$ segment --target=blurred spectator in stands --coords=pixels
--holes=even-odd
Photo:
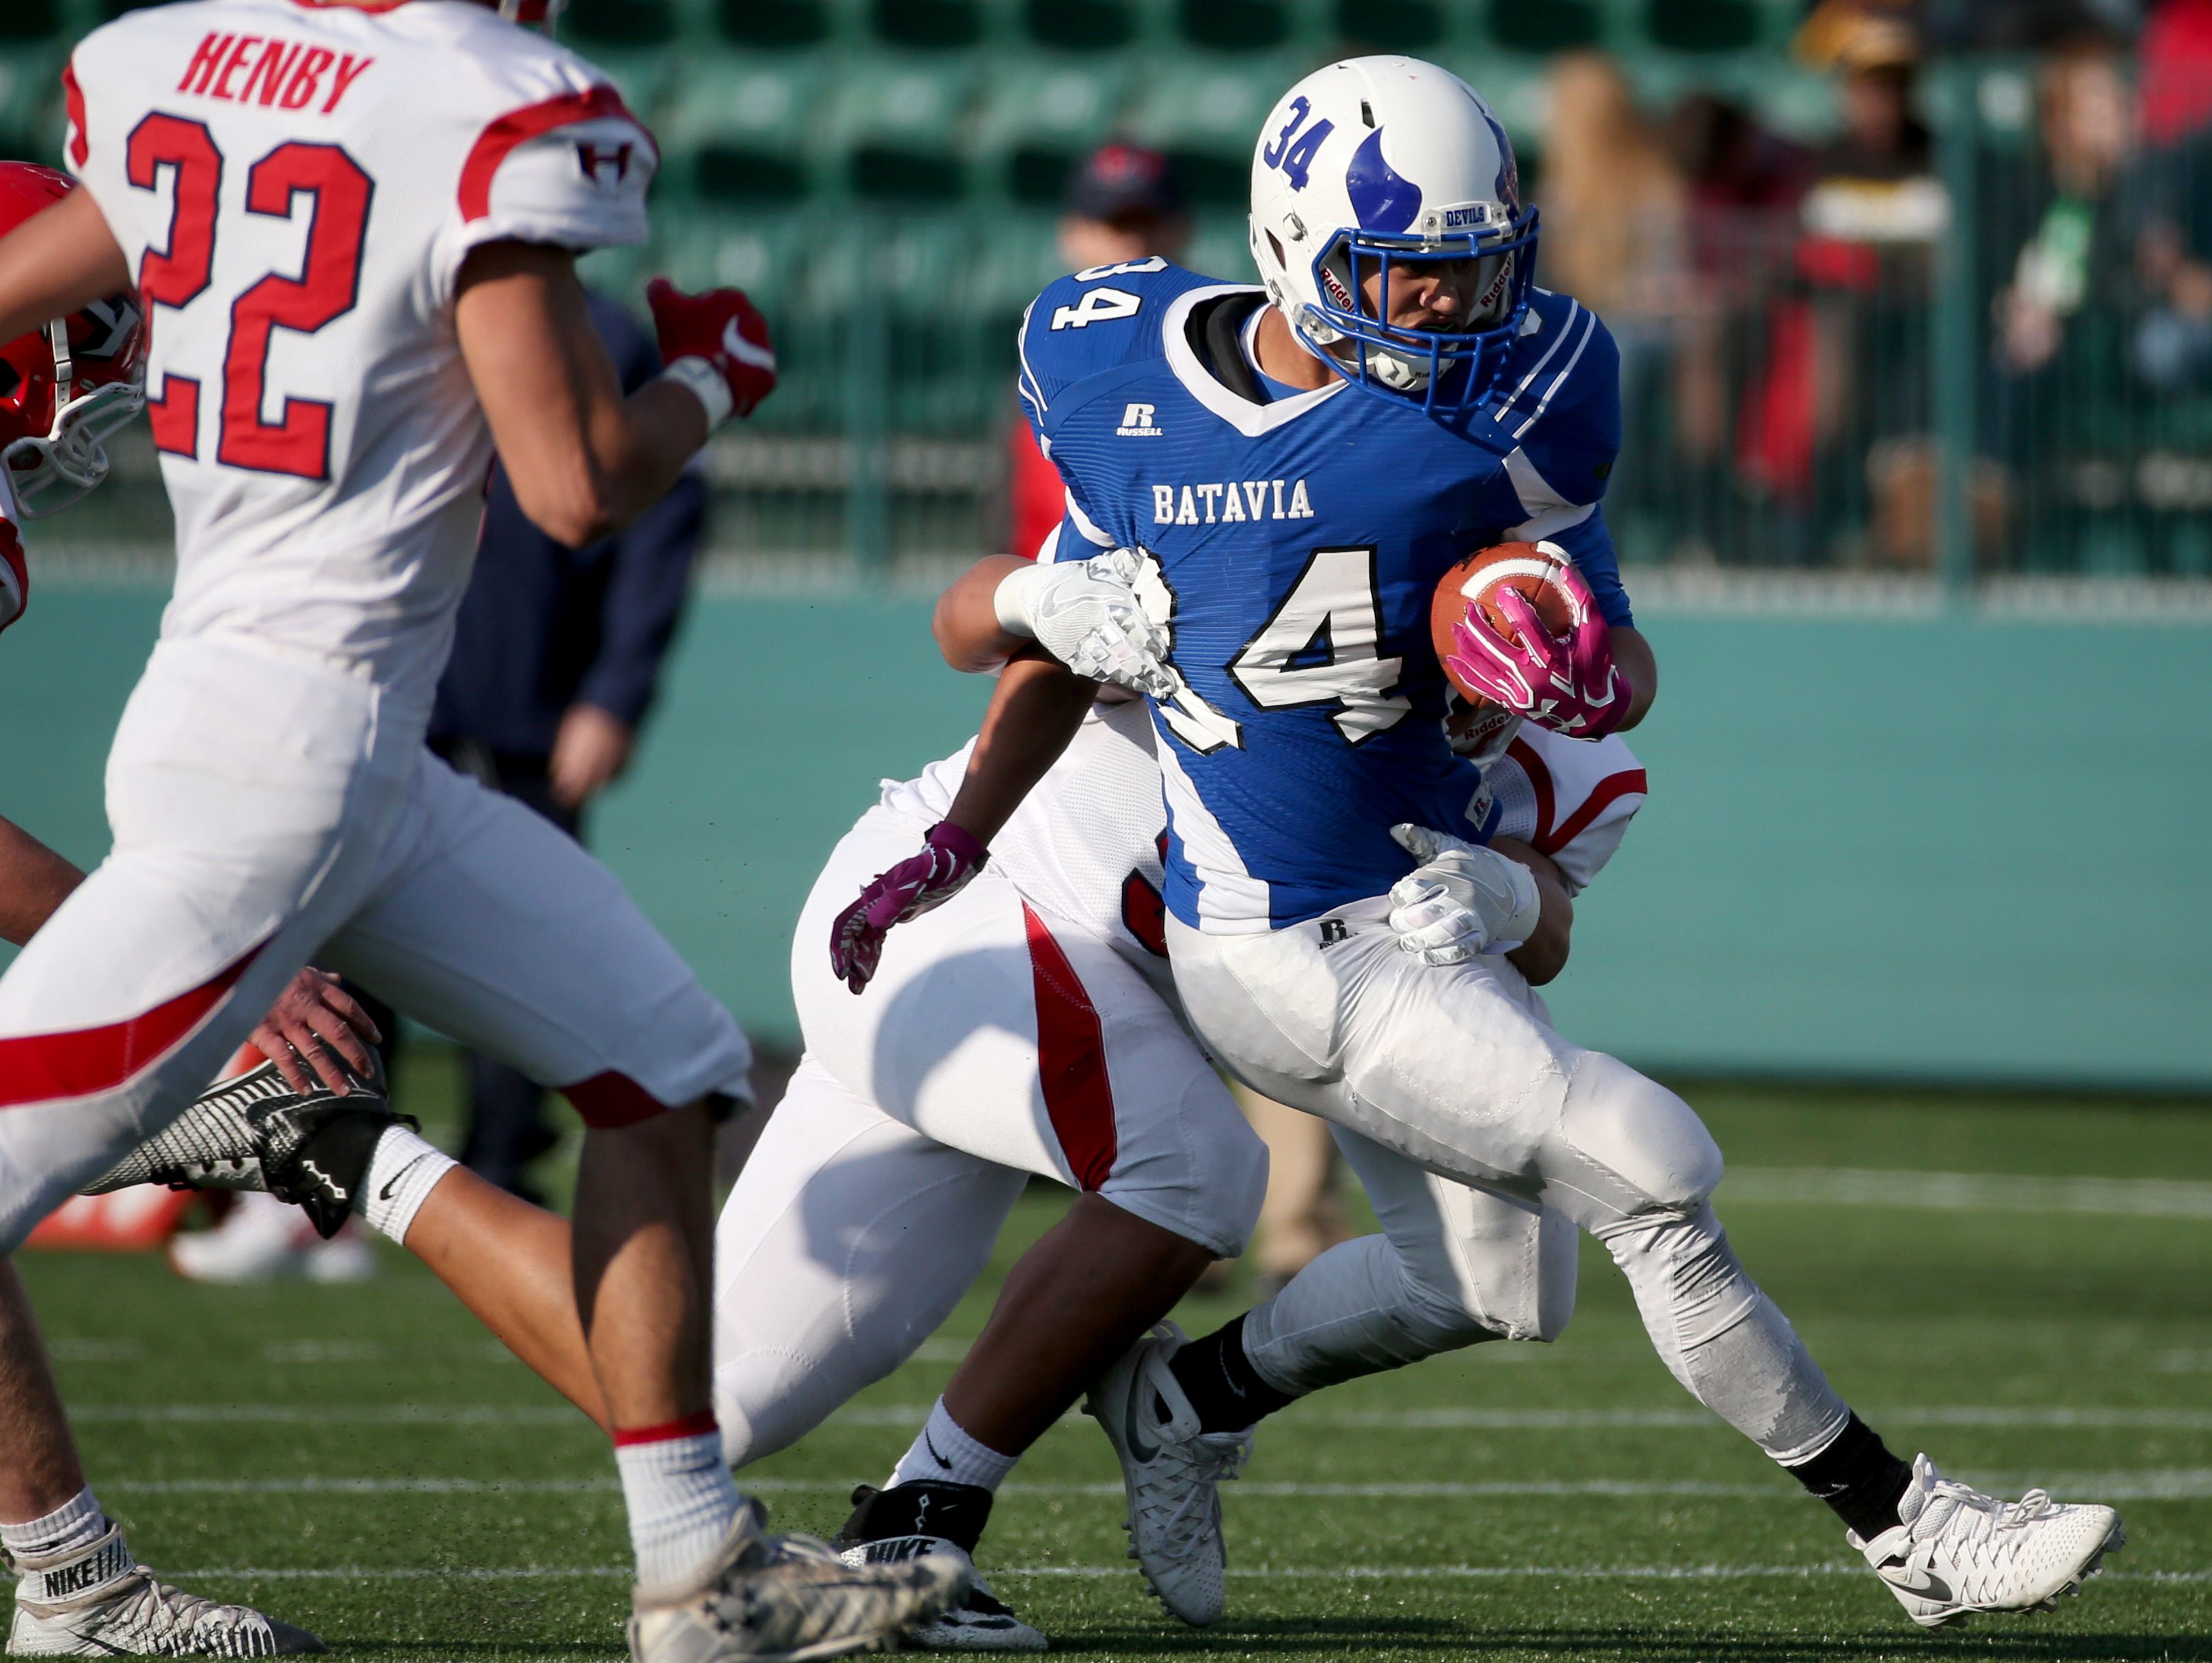
[[[1103,146],[1079,163],[1067,180],[1058,230],[1059,252],[1069,271],[1159,256],[1179,262],[1189,236],[1188,199],[1172,162],[1158,151],[1118,140]],[[1010,433],[1010,551],[1025,557],[1034,555],[1039,544],[1064,518],[1064,489],[1057,472],[1039,449],[1027,422],[1017,417]]]
[[[1802,299],[1773,308],[1765,372],[1738,428],[1739,470],[1767,493],[1776,510],[1775,534],[1796,560],[1866,557],[1890,566],[1927,567],[1933,560],[1933,523],[1925,512],[1934,464],[1925,403],[1934,252],[1950,221],[1949,197],[1936,174],[1932,136],[1915,108],[1921,44],[1908,7],[1882,0],[1822,0],[1798,32],[1799,55],[1837,76],[1844,128],[1814,155],[1814,181],[1804,200],[1797,262]],[[1857,551],[1814,546],[1822,527],[1869,525],[1868,543]]]
[[[707,485],[695,466],[660,501],[615,537],[582,550],[557,545],[526,519],[501,469],[494,468],[472,581],[458,615],[454,643],[429,729],[431,747],[460,770],[517,798],[571,836],[581,836],[587,805],[628,767],[684,607],[706,519]],[[555,1141],[541,1119],[542,1089],[499,1061],[471,1057],[471,1126],[460,1159],[488,1180],[524,1194],[524,1168]],[[620,371],[625,391],[634,390],[661,371],[653,337],[615,301],[592,294],[591,318]]]
[[[2212,128],[2212,0],[2161,0],[2151,11],[2141,35],[2139,81],[2144,142],[2154,149],[2171,148]]]
[[[1632,433],[1663,432],[1666,376],[1686,295],[1687,224],[1686,185],[1657,126],[1638,108],[1631,85],[1613,59],[1600,52],[1574,52],[1555,58],[1550,70],[1541,170],[1534,194],[1544,217],[1539,282],[1576,298],[1604,317],[1620,348],[1621,400],[1626,429]],[[1674,465],[1663,442],[1627,447],[1612,487],[1623,496],[1648,501]]]
[[[2070,323],[2093,297],[2109,306],[2124,286],[2128,237],[2114,222],[2119,185],[2135,149],[2135,105],[2118,60],[2111,51],[2086,46],[2053,56],[2042,68],[2039,91],[2040,174],[2027,205],[2033,218],[1996,300],[1996,350],[2001,365],[2015,374],[2033,374],[2058,356]]]
[[[2135,266],[2146,294],[2131,351],[2135,373],[2152,389],[2164,394],[2212,391],[2212,0],[2174,0],[2158,12],[2144,36],[2143,89],[2146,150],[2140,183],[2141,215],[2136,234]],[[2172,63],[2154,64],[2153,51],[2166,52]]]
[[[1666,142],[1686,186],[1686,273],[1673,367],[1674,470],[1661,483],[1669,502],[1669,556],[1678,561],[1711,563],[1736,516],[1731,440],[1731,414],[1748,398],[1766,356],[1765,331],[1772,303],[1788,285],[1803,198],[1813,177],[1813,154],[1803,146],[1770,130],[1739,104],[1708,90],[1679,100],[1665,124]]]
[[[1679,305],[1686,234],[1686,188],[1662,136],[1638,109],[1628,82],[1611,57],[1596,52],[1575,52],[1554,58],[1550,72],[1549,107],[1536,197],[1544,215],[1542,263],[1546,284],[1573,295],[1602,316],[1616,334],[1671,317]]]

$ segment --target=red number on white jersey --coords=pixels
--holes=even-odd
[[[319,481],[330,478],[330,402],[286,396],[277,422],[265,420],[266,373],[271,336],[279,328],[311,335],[353,309],[357,303],[364,235],[374,183],[342,147],[289,140],[253,164],[247,176],[247,211],[290,220],[306,196],[310,216],[301,275],[266,274],[245,289],[232,304],[216,459],[221,464]],[[126,176],[133,187],[156,191],[163,167],[174,169],[173,206],[166,252],[149,247],[142,259],[138,288],[148,304],[181,307],[200,295],[210,283],[223,158],[205,124],[157,112],[142,120],[129,141]],[[157,448],[169,454],[198,456],[201,387],[196,379],[171,374],[147,398]]]

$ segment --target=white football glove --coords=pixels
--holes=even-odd
[[[1053,656],[1076,673],[1164,699],[1174,695],[1177,682],[1167,662],[1170,646],[1167,634],[1146,615],[1133,586],[1143,567],[1139,555],[1121,548],[1085,561],[1028,567],[1008,575],[994,592],[998,621],[1011,633],[1035,638]]]
[[[1523,865],[1492,850],[1425,827],[1405,822],[1393,828],[1393,837],[1422,864],[1391,888],[1389,922],[1402,950],[1431,965],[1446,966],[1464,962],[1482,953],[1507,953],[1524,944],[1540,919],[1541,898],[1532,873]]]

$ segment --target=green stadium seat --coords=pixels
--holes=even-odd
[[[823,162],[810,143],[813,124],[807,117],[824,95],[830,68],[814,57],[780,55],[706,60],[686,78],[659,129],[665,170],[706,201],[793,204],[819,191],[826,182]]]
[[[805,278],[822,215],[811,209],[757,212],[703,210],[665,217],[666,228],[658,236],[654,251],[660,268],[686,288],[731,286],[744,288],[775,321],[776,312],[806,310]]]
[[[839,75],[828,122],[836,146],[845,155],[844,184],[857,197],[874,202],[919,203],[955,202],[964,194],[969,179],[963,141],[965,119],[980,68],[972,55],[905,55],[854,58]]]
[[[1694,52],[1734,52],[1756,47],[1762,40],[1767,20],[1759,0],[1648,0],[1644,21],[1645,32],[1651,44],[1666,49]]]
[[[971,48],[985,38],[986,13],[981,0],[869,0],[868,25],[872,37],[893,47],[929,49]]]
[[[1252,154],[1263,118],[1307,65],[1298,54],[1255,55],[1249,58],[1200,57],[1170,53],[1148,62],[1139,75],[1137,95],[1121,130],[1170,154],[1181,170],[1195,206],[1238,206],[1248,200]]]
[[[1288,0],[1178,0],[1176,11],[1178,33],[1190,44],[1216,51],[1241,53],[1279,47],[1288,44],[1293,34],[1293,14]]]
[[[1182,263],[1194,271],[1227,282],[1249,283],[1258,281],[1250,250],[1249,222],[1243,215],[1217,211],[1200,216]]]
[[[677,38],[679,19],[672,0],[572,0],[562,18],[562,29],[587,57],[599,46],[635,47],[665,45]]]
[[[1538,53],[1594,46],[1602,42],[1605,21],[1598,0],[1490,0],[1486,15],[1490,37],[1496,45],[1507,50]]]
[[[64,132],[58,78],[66,58],[64,51],[58,46],[14,49],[0,53],[0,156],[59,165]]]
[[[43,41],[64,33],[64,21],[60,0],[8,0],[8,5],[0,8],[0,43]]]
[[[1067,174],[1076,161],[1108,137],[1124,104],[1130,66],[1117,55],[1026,54],[994,63],[987,70],[974,146],[987,176],[1000,192],[1024,204],[1049,204],[1059,201]]]
[[[1432,51],[1446,39],[1447,20],[1441,0],[1336,0],[1329,16],[1337,46],[1346,52],[1396,52],[1419,54]]]
[[[1136,44],[1142,25],[1141,13],[1129,0],[1024,0],[1022,13],[1023,28],[1029,39],[1042,46],[1075,51],[1120,49]]]
[[[735,46],[771,50],[785,50],[818,46],[830,39],[837,18],[829,0],[714,0],[712,11],[714,30],[723,39]]]

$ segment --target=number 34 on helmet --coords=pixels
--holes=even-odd
[[[135,297],[125,292],[0,345],[0,457],[20,512],[27,519],[65,509],[99,485],[110,469],[103,441],[143,410],[144,341],[142,315]],[[0,237],[66,197],[74,185],[69,177],[48,167],[19,161],[0,161]]]
[[[1436,65],[1405,57],[1364,57],[1327,65],[1291,87],[1267,119],[1254,153],[1250,229],[1253,253],[1269,296],[1308,346],[1334,361],[1352,383],[1371,392],[1416,399],[1430,412],[1450,414],[1486,406],[1497,391],[1533,288],[1538,215],[1522,201],[1511,143],[1489,106],[1462,80]],[[1456,328],[1394,327],[1376,314],[1363,285],[1371,275],[1439,263],[1473,263],[1468,308]]]

